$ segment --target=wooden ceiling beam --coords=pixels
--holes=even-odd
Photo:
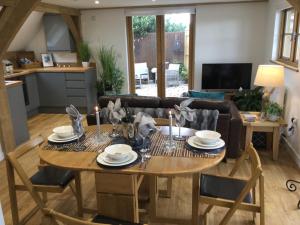
[[[16,0],[14,6],[5,6],[1,11],[0,16],[0,32],[1,36],[0,41],[0,62],[2,62],[3,57],[7,50],[10,44],[21,27],[24,23],[27,18],[40,1],[41,0]],[[0,65],[0,107],[1,111],[0,116],[0,140],[2,148],[6,154],[11,151],[15,148],[15,139],[10,110],[5,82],[3,74],[2,63]]]
[[[299,12],[300,12],[300,0],[286,0]]]
[[[77,48],[78,50],[81,42],[82,42],[82,38],[78,22],[77,19],[79,18],[72,16],[63,14],[62,16],[70,31],[76,43]]]
[[[15,6],[16,4],[16,0],[0,0],[0,6]]]
[[[80,10],[72,8],[55,5],[46,3],[39,3],[35,9],[35,11],[37,11],[49,13],[61,14],[75,16],[80,16]]]

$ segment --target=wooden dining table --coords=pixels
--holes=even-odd
[[[145,177],[149,178],[149,195],[150,199],[149,220],[155,222],[185,224],[199,224],[198,205],[200,186],[200,172],[215,166],[221,162],[225,155],[225,150],[211,157],[181,157],[169,155],[154,155],[144,163],[139,163],[128,168],[118,169],[105,168],[98,165],[96,160],[99,153],[104,149],[106,145],[91,144],[88,151],[76,151],[60,149],[49,149],[49,144],[45,143],[39,151],[39,155],[42,161],[52,166],[79,171],[92,171],[95,175],[95,181],[97,200],[97,212],[103,215],[121,219],[133,222],[139,222],[139,212],[138,195],[139,189]],[[157,183],[157,177],[162,176],[166,177],[171,176],[185,176],[187,175],[192,176],[192,217],[189,219],[162,218],[157,215],[157,202],[158,198]],[[194,136],[195,130],[187,128],[181,128],[182,136]],[[112,131],[112,125],[101,125],[101,132],[108,133]],[[158,131],[163,135],[167,136],[170,128],[162,126]],[[97,133],[96,126],[91,126],[86,128],[86,133]],[[157,141],[153,138],[152,142]],[[181,152],[181,149],[176,150]]]

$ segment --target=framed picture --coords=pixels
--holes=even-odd
[[[41,54],[42,59],[43,67],[52,67],[54,66],[52,56],[51,54],[45,53],[46,54]]]

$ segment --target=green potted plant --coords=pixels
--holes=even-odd
[[[91,56],[91,54],[90,49],[87,43],[83,42],[81,44],[80,42],[79,49],[79,55],[80,59],[82,62],[82,66],[85,67],[89,67],[89,63]]]
[[[278,103],[274,102],[269,102],[266,106],[265,111],[267,118],[269,121],[273,121],[274,122],[278,120],[282,114],[283,110],[281,106]]]
[[[97,88],[98,86],[98,92],[103,92],[105,95],[107,91],[113,91],[113,93],[117,95],[120,94],[124,83],[124,78],[123,73],[120,69],[117,64],[117,55],[113,47],[108,48],[103,46],[99,49],[98,53],[99,75]]]
[[[263,89],[262,87],[256,87],[255,89],[251,90],[243,90],[236,93],[232,100],[234,101],[237,107],[240,111],[261,111],[262,107],[262,103]]]

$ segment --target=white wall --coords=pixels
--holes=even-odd
[[[115,9],[113,10],[100,10],[82,11],[82,16],[81,18],[83,39],[88,43],[93,51],[95,57],[96,57],[98,49],[103,45],[108,47],[113,46],[119,56],[118,63],[126,78],[122,93],[129,93],[128,80],[128,66],[127,47],[126,24],[126,20],[125,16],[124,9]]]
[[[265,11],[266,13],[266,2],[260,3],[229,4],[209,5],[202,5],[197,7],[196,12],[196,30],[195,69],[195,89],[200,89],[201,85],[202,63],[233,63],[238,62],[253,63],[252,76],[252,80],[254,79],[258,64],[260,64],[264,59],[264,51],[266,20]]]
[[[46,41],[45,34],[43,28],[42,18],[44,13],[35,11],[30,14],[30,15],[25,22],[10,45],[8,49],[8,51],[34,51],[36,55],[37,59],[40,59],[40,53],[42,53],[46,52]]]
[[[277,47],[279,34],[278,29],[279,25],[278,14],[279,16],[279,11],[285,8],[292,7],[284,0],[273,0],[268,2],[267,8],[268,12],[267,34],[266,43],[266,55],[265,59],[266,63],[271,59],[275,59],[276,55],[276,51]],[[300,101],[300,73],[293,71],[289,69],[285,69],[285,86],[286,90],[285,113],[285,120],[289,122],[292,117],[294,117],[300,120],[300,107],[299,109]],[[292,151],[294,158],[300,167],[300,126],[298,126],[294,135],[286,139],[293,152]]]

